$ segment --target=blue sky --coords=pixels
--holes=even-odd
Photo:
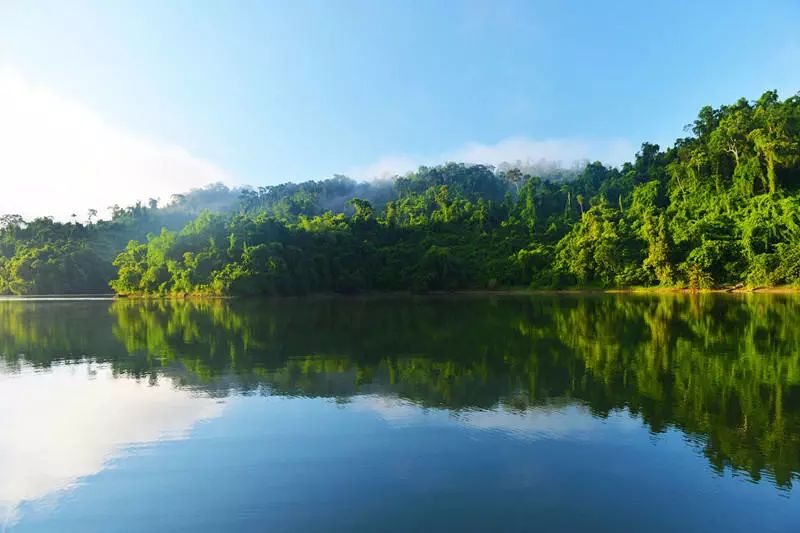
[[[28,203],[34,183],[59,202],[38,202],[39,208],[60,206],[71,195],[91,189],[93,203],[124,203],[155,186],[160,197],[209,180],[260,185],[347,173],[364,178],[446,160],[556,159],[565,164],[584,156],[616,163],[629,157],[643,140],[670,144],[703,105],[731,103],[741,96],[756,98],[766,89],[778,89],[784,98],[800,89],[800,2],[661,2],[345,1],[223,2],[201,1],[63,2],[0,0],[0,102],[0,124],[3,110],[16,118],[0,126],[0,140],[12,140],[14,165],[0,163],[0,180],[21,174],[26,186],[14,190],[15,199],[0,201],[0,210],[35,211]],[[25,169],[33,158],[38,169]]]

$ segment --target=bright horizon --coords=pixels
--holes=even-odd
[[[10,1],[0,4],[0,173],[4,193],[0,198],[0,213],[84,219],[86,211],[160,198],[215,182],[255,186],[323,178],[339,173],[361,180],[410,171],[420,165],[456,161],[492,164],[544,160],[568,166],[582,158],[616,165],[631,158],[643,141],[671,145],[703,105],[720,106],[776,88],[783,99],[800,90],[800,4],[778,0],[767,9],[744,2],[668,3],[649,6],[622,1],[610,6],[587,2],[468,2],[460,4],[346,2],[346,6],[323,2],[270,2],[247,6],[189,2],[79,2],[71,3]]]

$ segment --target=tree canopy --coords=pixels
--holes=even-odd
[[[27,222],[12,216],[0,222],[0,293],[87,292],[110,288],[123,295],[240,294],[286,295],[333,291],[481,289],[503,287],[607,287],[658,286],[695,288],[792,285],[800,284],[800,95],[781,100],[773,90],[752,101],[741,99],[732,105],[703,108],[685,136],[666,149],[645,142],[633,161],[614,168],[595,161],[580,170],[540,177],[507,165],[500,168],[452,163],[420,170],[392,180],[362,184],[345,177],[235,191],[239,200],[231,201],[232,191],[217,188],[193,197],[178,196],[167,208],[140,205],[115,211],[111,222],[58,223],[46,218]]]

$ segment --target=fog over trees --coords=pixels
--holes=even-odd
[[[800,95],[782,100],[771,90],[753,102],[745,99],[718,108],[704,107],[683,138],[666,148],[644,142],[634,160],[614,168],[597,161],[567,169],[541,163],[510,163],[494,167],[453,163],[424,168],[392,180],[360,182],[344,177],[255,188],[230,189],[218,184],[173,197],[164,207],[154,201],[123,208],[113,206],[110,220],[97,220],[97,211],[62,223],[45,217],[27,221],[10,214],[0,219],[0,294],[108,292],[109,288],[122,295],[244,294],[287,295],[332,291],[485,289],[530,286],[547,288],[656,286],[697,288],[792,285],[800,284]]]

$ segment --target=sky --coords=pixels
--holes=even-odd
[[[214,182],[255,186],[328,177],[337,173],[368,180],[450,160],[483,163],[546,160],[568,166],[583,158],[615,165],[631,158],[644,140],[667,146],[680,136],[702,106],[731,103],[740,97],[754,99],[770,88],[787,97],[800,91],[800,0],[740,1],[429,1],[288,0],[284,1],[138,0],[80,1],[0,0],[0,213],[84,218],[89,207],[105,213],[108,206],[155,198],[168,201],[170,195]]]

